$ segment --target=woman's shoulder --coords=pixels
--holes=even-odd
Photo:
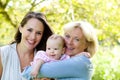
[[[12,44],[5,45],[1,47],[0,48],[2,50],[6,49],[4,50],[12,49],[16,49],[16,43]]]
[[[5,45],[1,47],[0,48],[0,54],[2,55],[7,55],[7,53],[9,53],[15,50],[16,52],[16,43],[12,44]],[[5,53],[6,54],[4,54],[4,53]]]

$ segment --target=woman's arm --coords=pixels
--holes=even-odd
[[[39,73],[38,77],[43,77],[58,78],[78,78],[82,77],[80,78],[85,78],[85,79],[89,77],[90,77],[91,73],[93,69],[92,65],[88,58],[84,56],[77,56],[73,57],[69,59],[61,61],[48,63],[43,64],[40,70],[40,75]]]
[[[2,67],[1,56],[1,50],[0,53],[0,80],[1,80],[2,72]]]

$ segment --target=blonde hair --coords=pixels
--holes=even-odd
[[[80,28],[82,30],[83,34],[85,37],[86,38],[88,47],[87,47],[86,51],[90,53],[92,58],[93,54],[94,55],[97,49],[98,43],[97,37],[94,29],[92,25],[89,23],[85,21],[74,21],[76,22],[71,22],[67,24],[63,27],[65,33],[66,32],[72,30],[75,28]]]
[[[55,40],[59,39],[63,47],[65,47],[65,42],[64,38],[60,35],[56,34],[51,35],[48,39],[48,40],[53,39],[51,40]]]

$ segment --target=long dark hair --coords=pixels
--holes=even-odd
[[[54,33],[53,32],[47,22],[46,17],[43,13],[37,12],[28,12],[23,19],[20,24],[21,27],[25,27],[24,26],[28,21],[29,20],[32,18],[36,18],[37,19],[41,22],[42,22],[44,26],[44,30],[42,38],[40,42],[36,47],[36,50],[46,50],[46,42],[49,36],[50,36]],[[11,43],[20,43],[21,41],[21,34],[19,30],[19,27],[16,33],[14,39],[16,40]]]

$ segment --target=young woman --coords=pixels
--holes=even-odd
[[[15,41],[12,43],[8,45],[1,47],[0,48],[0,80],[23,80],[21,74],[21,73],[23,70],[25,66],[30,65],[30,63],[33,59],[33,58],[36,53],[36,51],[41,50],[45,50],[46,46],[46,42],[48,37],[53,34],[53,33],[50,28],[48,24],[45,16],[43,15],[45,14],[34,12],[31,12],[27,13],[21,22],[17,32],[16,33],[15,37]]]

